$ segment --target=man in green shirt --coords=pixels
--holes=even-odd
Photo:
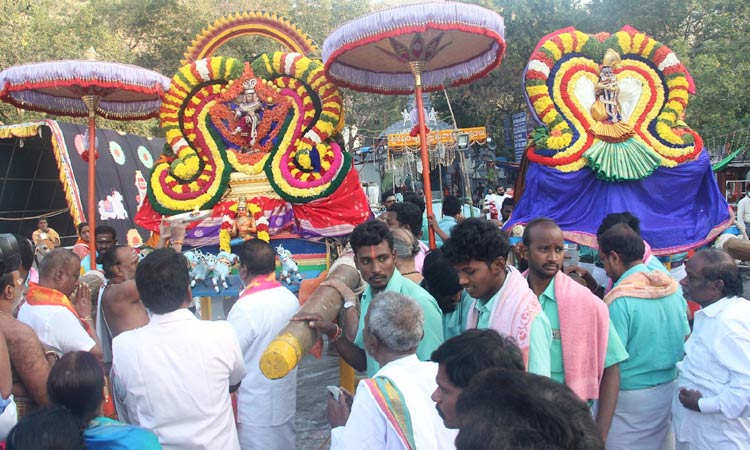
[[[674,448],[669,434],[671,403],[676,387],[677,370],[676,365],[684,355],[684,340],[690,331],[687,320],[687,305],[675,280],[661,270],[650,270],[642,261],[645,249],[642,237],[626,224],[617,224],[598,236],[599,256],[609,277],[614,281],[614,288],[603,298],[609,308],[610,318],[629,354],[629,359],[620,364],[620,389],[616,408],[607,442],[607,450],[659,450],[665,442],[669,448]]]
[[[441,249],[434,249],[426,256],[423,268],[423,279],[421,286],[436,299],[443,314],[443,326],[444,336],[446,340],[461,334],[466,328],[466,319],[469,309],[474,301],[464,290],[459,282],[458,275],[454,267],[442,254]]]
[[[420,360],[428,361],[433,351],[444,342],[441,311],[435,299],[417,284],[403,277],[395,267],[396,254],[394,248],[393,236],[386,224],[378,219],[357,225],[350,236],[350,244],[354,253],[355,265],[368,285],[364,291],[358,305],[348,301],[344,305],[344,319],[346,332],[340,336],[335,336],[333,342],[340,356],[357,371],[367,371],[367,376],[371,378],[381,368],[376,360],[365,352],[363,335],[365,315],[374,296],[383,291],[397,292],[415,300],[424,312],[424,335],[415,351]],[[312,320],[311,325],[329,335],[336,327],[333,323],[304,315],[295,316],[295,320]],[[358,324],[356,328],[350,324]]]
[[[570,387],[583,401],[599,400],[596,419],[598,429],[605,442],[617,401],[619,386],[619,363],[629,357],[610,320],[606,305],[585,287],[572,280],[561,271],[564,257],[564,239],[561,229],[552,219],[538,218],[528,223],[523,234],[522,254],[528,263],[527,279],[530,287],[538,297],[544,312],[551,323],[553,338],[550,351],[551,378]]]
[[[443,247],[443,253],[458,271],[460,284],[475,301],[468,312],[466,328],[492,328],[504,335],[514,338],[521,349],[527,371],[541,375],[550,376],[550,348],[552,337],[550,324],[537,299],[518,270],[505,264],[510,248],[510,244],[506,235],[495,225],[483,219],[471,219],[465,220],[454,227],[449,238]]]

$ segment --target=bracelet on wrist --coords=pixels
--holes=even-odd
[[[170,243],[170,247],[172,247],[176,245],[178,245],[182,246],[184,242],[183,240],[171,240]]]

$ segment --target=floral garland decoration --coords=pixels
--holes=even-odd
[[[220,97],[229,80],[240,77],[243,72],[243,65],[235,59],[218,57],[193,62],[180,68],[173,78],[169,90],[164,96],[160,112],[160,118],[168,146],[154,167],[149,178],[148,191],[149,199],[154,209],[161,214],[170,215],[205,207],[211,207],[220,201],[228,185],[231,168],[226,158],[223,145],[209,120],[210,105]]]
[[[247,209],[248,213],[252,213],[256,226],[256,236],[257,238],[266,242],[270,242],[269,227],[268,221],[265,217],[262,209],[256,202],[255,198],[247,202],[246,201]]]
[[[342,116],[343,112],[342,98],[338,87],[325,76],[322,63],[297,53],[288,53],[276,52],[271,54],[263,54],[253,62],[253,68],[258,77],[275,81],[279,87],[283,87],[284,76],[296,79],[302,82],[306,88],[306,93],[298,92],[302,97],[314,94],[317,98],[318,107],[314,114],[306,104],[304,119],[306,130],[301,140],[305,144],[311,148],[329,138],[343,126]]]
[[[292,100],[291,105],[294,111],[291,119],[284,126],[283,136],[265,169],[270,184],[282,198],[293,203],[303,203],[329,195],[340,185],[351,166],[351,159],[338,145],[326,142],[343,124],[342,102],[339,90],[325,75],[322,64],[298,54],[277,52],[272,54],[265,54],[253,61],[253,69],[257,76],[272,79],[282,95]]]
[[[199,208],[211,207],[220,200],[228,185],[230,172],[229,166],[220,153],[215,139],[206,139],[212,132],[207,126],[207,110],[205,109],[197,114],[197,122],[203,124],[198,127],[202,131],[195,135],[194,148],[205,149],[199,153],[192,147],[181,147],[176,158],[164,158],[165,162],[157,164],[151,174],[148,192],[149,198],[155,210],[161,214],[170,215],[192,210]],[[186,179],[175,174],[175,170],[191,177]],[[185,166],[185,172],[180,172],[180,164]],[[197,171],[194,166],[195,161],[199,161]]]
[[[149,193],[154,209],[163,214],[172,214],[212,206],[220,200],[227,187],[232,168],[248,174],[256,174],[264,170],[272,186],[282,198],[295,203],[304,203],[329,195],[338,187],[351,167],[351,158],[337,145],[327,142],[343,124],[341,95],[337,87],[327,79],[321,63],[298,54],[277,52],[263,55],[251,65],[244,65],[233,59],[218,57],[194,62],[181,68],[176,75],[162,106],[162,122],[170,148],[162,157],[150,176]],[[257,93],[269,107],[263,109],[257,129],[260,140],[250,153],[236,151],[240,142],[228,127],[236,117],[227,103],[242,92],[244,81],[255,77]]]
[[[611,36],[603,32],[592,37],[570,27],[551,34],[541,40],[531,57],[524,76],[526,96],[535,113],[548,131],[537,130],[532,134],[528,154],[529,160],[566,171],[575,171],[586,165],[581,155],[592,145],[594,139],[588,131],[593,121],[589,111],[582,108],[573,91],[581,78],[588,78],[593,84],[597,83],[599,67],[596,61],[601,61],[605,50],[612,48],[623,56],[622,66],[615,72],[619,76],[637,77],[647,88],[639,99],[631,117],[635,118],[634,128],[639,138],[662,156],[662,165],[670,167],[696,157],[703,147],[693,137],[692,133],[678,132],[676,128],[687,104],[688,93],[694,93],[693,82],[685,68],[667,47],[628,26]]]
[[[238,202],[233,202],[222,217],[222,221],[219,233],[219,246],[220,250],[231,254],[231,234],[233,227],[234,220],[236,216],[238,208]]]
[[[300,171],[295,172],[288,154],[278,153],[274,155],[272,163],[266,166],[266,172],[272,186],[282,198],[292,203],[305,203],[313,199],[325,197],[333,193],[343,181],[351,167],[351,156],[347,153],[342,151],[337,143],[321,144],[322,146],[330,146],[330,152],[326,152],[330,157],[330,170],[322,176],[318,176]]]

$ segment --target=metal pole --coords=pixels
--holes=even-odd
[[[96,270],[96,254],[95,235],[97,208],[95,178],[95,169],[97,152],[96,149],[96,135],[95,116],[96,110],[99,100],[99,96],[95,95],[86,95],[82,98],[88,109],[88,133],[89,137],[88,156],[88,221],[90,232],[89,246],[90,270]]]

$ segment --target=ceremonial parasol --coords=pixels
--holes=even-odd
[[[11,67],[0,72],[0,99],[19,108],[63,116],[88,117],[88,146],[90,153],[84,153],[84,159],[88,158],[88,221],[91,230],[95,230],[96,214],[95,170],[96,144],[95,115],[114,120],[141,120],[158,116],[162,95],[169,89],[170,79],[150,70],[131,65],[90,61],[69,60],[37,63]],[[96,249],[92,242],[90,248],[91,269],[95,269]]]
[[[336,30],[324,41],[322,53],[326,74],[338,84],[359,91],[387,94],[415,94],[417,106],[423,179],[428,216],[432,214],[432,205],[428,154],[422,93],[441,89],[445,86],[455,86],[468,83],[487,74],[499,64],[505,49],[503,18],[495,12],[472,4],[449,2],[434,2],[401,6],[376,12],[347,23]],[[434,233],[430,231],[429,240],[431,248],[435,247]]]

